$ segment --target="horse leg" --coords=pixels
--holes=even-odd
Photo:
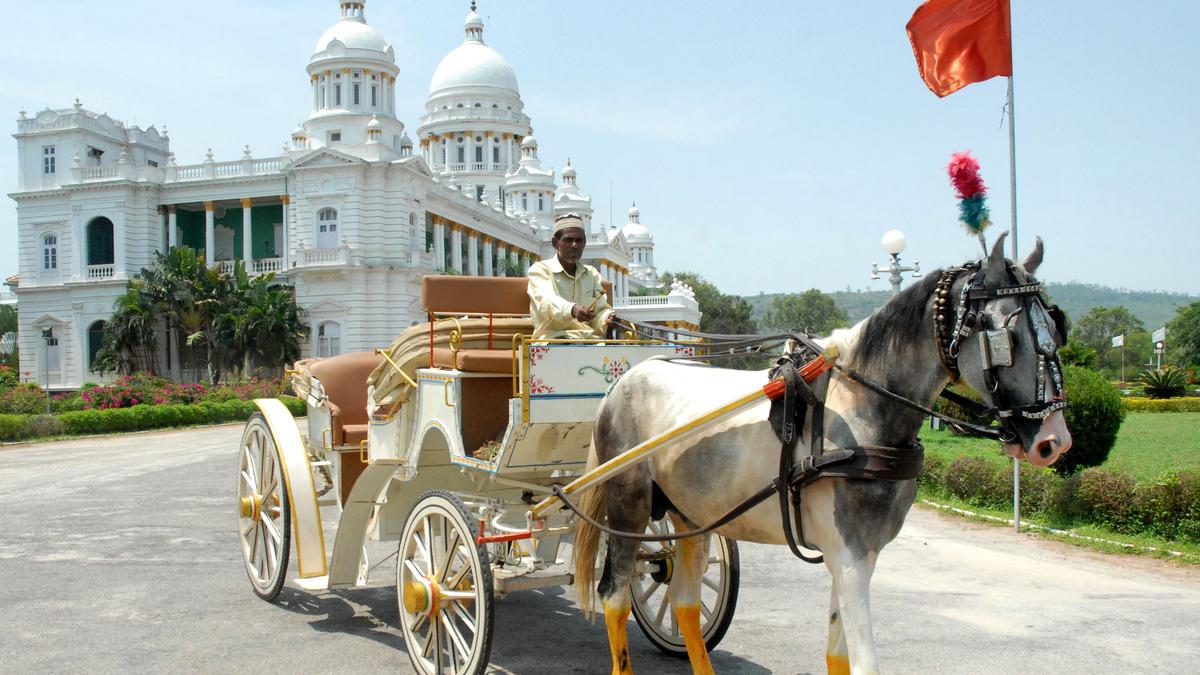
[[[869,602],[870,581],[874,570],[876,556],[873,552],[862,556],[855,556],[850,550],[844,548],[831,555],[826,553],[826,564],[833,578],[830,607],[830,629],[826,657],[828,674],[833,675],[854,675],[873,674],[878,672],[878,662],[875,649]]]
[[[708,565],[709,535],[678,540],[674,558],[674,568],[668,592],[677,622],[684,639],[694,675],[713,675],[713,669],[701,631],[700,617],[701,583],[704,572]],[[687,522],[673,511],[670,515],[676,531],[683,531],[689,528]]]
[[[630,580],[634,572],[639,542],[610,535],[603,573],[597,589],[603,607],[613,666],[612,675],[632,675],[627,633],[627,622],[631,609]],[[650,517],[650,492],[648,480],[637,481],[635,476],[627,476],[611,480],[608,507],[608,523],[615,530],[629,532],[644,532]],[[635,485],[644,481],[644,486]],[[623,487],[617,483],[627,483]]]

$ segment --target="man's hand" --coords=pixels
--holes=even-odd
[[[595,316],[595,310],[575,303],[571,311],[571,316],[582,323],[589,323]]]
[[[605,327],[609,327],[613,325],[613,324],[618,318],[615,312],[610,312],[606,318],[605,323]]]

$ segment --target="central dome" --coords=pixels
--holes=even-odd
[[[444,57],[435,70],[430,85],[430,96],[449,92],[455,89],[485,87],[501,89],[519,96],[517,79],[513,68],[501,54],[483,42],[483,21],[476,12],[470,11],[465,22],[466,40]]]
[[[334,40],[338,40],[348,49],[360,49],[387,52],[391,46],[380,32],[356,17],[344,17],[331,27],[320,37],[315,46],[314,53],[324,52]]]

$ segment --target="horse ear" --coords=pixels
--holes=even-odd
[[[1028,255],[1021,265],[1025,272],[1031,276],[1035,275],[1036,271],[1042,262],[1044,254],[1044,247],[1043,242],[1040,237],[1036,237],[1035,249]]]
[[[1006,230],[997,239],[988,258],[985,269],[985,280],[989,286],[998,286],[1004,284],[1007,278],[1007,269],[1005,257],[1003,251],[1004,246],[1008,233]]]

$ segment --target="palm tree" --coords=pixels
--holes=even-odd
[[[94,369],[98,372],[118,372],[126,374],[143,371],[154,372],[157,352],[157,343],[155,307],[145,292],[145,281],[136,277],[130,281],[126,293],[115,300],[113,316],[106,322],[103,343],[97,354]]]

